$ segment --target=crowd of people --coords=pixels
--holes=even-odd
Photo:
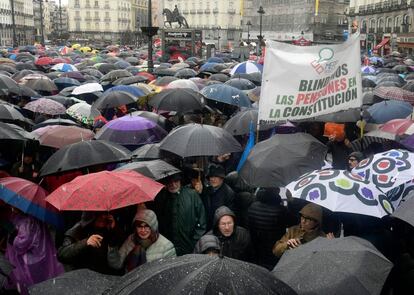
[[[1,203],[1,244],[4,255],[14,267],[3,287],[3,292],[27,294],[30,286],[71,270],[85,268],[104,274],[123,275],[149,262],[194,253],[215,256],[224,256],[257,264],[271,271],[285,252],[298,247],[319,237],[331,239],[352,235],[367,239],[385,256],[394,263],[394,268],[383,288],[383,294],[410,294],[413,289],[414,229],[404,222],[388,217],[382,219],[348,213],[332,212],[313,203],[294,198],[283,188],[276,187],[264,188],[251,186],[238,174],[237,169],[242,152],[204,157],[201,164],[198,158],[182,158],[169,154],[159,154],[161,158],[182,171],[160,179],[164,187],[153,201],[108,212],[93,211],[73,212],[61,212],[65,222],[64,228],[55,228],[5,202]],[[384,140],[369,142],[362,148],[355,148],[361,131],[355,122],[340,123],[341,134],[326,135],[326,123],[310,121],[296,124],[287,132],[304,132],[312,135],[329,148],[327,160],[332,168],[351,171],[362,160],[376,153],[403,146],[395,140]],[[1,177],[17,177],[29,180],[50,191],[82,174],[114,169],[114,165],[99,165],[86,169],[77,169],[55,176],[39,177],[39,169],[55,151],[35,144],[25,147],[24,153],[11,145],[1,144]],[[35,125],[57,117],[64,117],[96,131],[115,118],[126,116],[138,109],[157,112],[141,102],[112,108],[88,124],[64,115],[55,116],[28,111],[23,107],[35,98],[10,91],[1,93],[2,104],[13,104],[26,118],[34,120]],[[35,61],[50,54],[46,50],[38,48],[36,52],[22,50],[27,59],[14,60],[20,53],[12,51],[2,51],[3,61],[0,65],[0,76],[11,77],[17,81],[24,78],[23,71],[30,71],[25,75],[55,75],[51,65],[37,65]],[[188,123],[206,123],[220,127],[240,109],[236,106],[215,104],[215,109],[208,112],[193,113],[182,116],[165,112],[169,131],[178,126]],[[198,58],[196,62],[188,62],[186,68],[192,69],[199,75],[190,79],[200,87],[222,82],[210,79],[214,72],[199,70],[204,61]],[[126,61],[128,57],[136,57],[137,63],[129,62],[130,71],[143,72],[138,66],[144,62],[145,57],[133,52],[117,52],[105,51],[114,63]],[[72,64],[82,63],[87,66],[92,55],[80,53],[65,56],[58,54],[57,58],[71,58]],[[90,68],[89,74],[85,70],[82,83],[100,81],[91,72],[100,68]],[[275,135],[275,129],[259,132],[259,141]],[[43,97],[56,96],[57,91],[38,90],[37,94]],[[230,78],[228,69],[237,64],[231,61],[221,70],[215,69]],[[242,145],[246,144],[248,135],[235,137]],[[18,64],[30,64],[31,70],[23,69],[17,70]],[[393,59],[401,65],[408,59],[398,56]],[[152,76],[158,81],[163,77],[155,72]],[[18,123],[30,132],[30,124]],[[170,66],[183,62],[179,60],[172,60]],[[4,66],[7,58],[13,66]],[[258,87],[261,82],[252,80]]]

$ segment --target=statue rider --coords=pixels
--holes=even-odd
[[[175,5],[175,7],[172,14],[173,14],[173,18],[174,20],[178,20],[178,19],[180,15],[177,5]]]

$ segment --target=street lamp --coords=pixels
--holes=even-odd
[[[262,6],[260,6],[258,11],[256,12],[259,13],[259,35],[256,37],[258,37],[259,49],[259,54],[260,56],[262,52],[261,48],[264,36],[262,34],[262,18],[264,13],[265,15],[265,12]]]
[[[221,26],[217,26],[216,28],[218,32],[218,52],[220,52],[220,41],[221,35],[220,37]]]
[[[247,34],[248,32],[247,37],[247,44],[250,44],[250,26],[252,26],[252,24],[250,20],[246,23],[247,29]]]
[[[154,67],[152,54],[153,50],[152,45],[152,37],[156,35],[158,31],[158,27],[153,27],[152,24],[152,4],[151,0],[148,0],[148,26],[146,27],[141,27],[142,32],[147,36],[148,36],[148,72],[152,72]]]

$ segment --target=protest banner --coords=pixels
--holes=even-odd
[[[360,47],[359,36],[354,35],[342,44],[310,46],[296,46],[280,42],[268,41],[265,59],[259,110],[258,123],[263,124],[290,121],[301,120],[352,108],[359,108],[362,104],[362,97]]]

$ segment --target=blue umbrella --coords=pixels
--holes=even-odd
[[[119,85],[110,88],[103,93],[106,93],[114,91],[121,91],[129,93],[136,97],[142,97],[147,95],[139,88],[134,86],[128,85]]]
[[[374,67],[368,66],[365,66],[361,67],[361,72],[364,73],[370,74],[374,74],[376,73],[376,69]]]
[[[224,60],[222,58],[216,57],[210,57],[207,61],[207,63],[224,63]]]
[[[411,115],[413,111],[413,107],[410,103],[402,101],[392,100],[387,101],[383,101],[375,104],[371,106],[367,109],[367,113],[365,116],[368,122],[373,123],[382,124],[394,119],[403,119]]]
[[[221,64],[219,63],[212,62],[208,62],[204,64],[200,67],[200,72],[206,71],[208,72],[212,71],[210,72],[217,72],[215,68],[214,70],[214,67]]]
[[[228,85],[220,84],[213,84],[203,88],[200,93],[208,99],[228,104],[241,107],[251,107],[251,103],[247,95],[242,91],[234,87]]]
[[[256,72],[262,73],[263,71],[263,65],[259,64],[255,62],[247,61],[248,62],[243,62],[238,64],[234,67],[230,73],[232,75],[239,73],[244,73],[248,74]]]

